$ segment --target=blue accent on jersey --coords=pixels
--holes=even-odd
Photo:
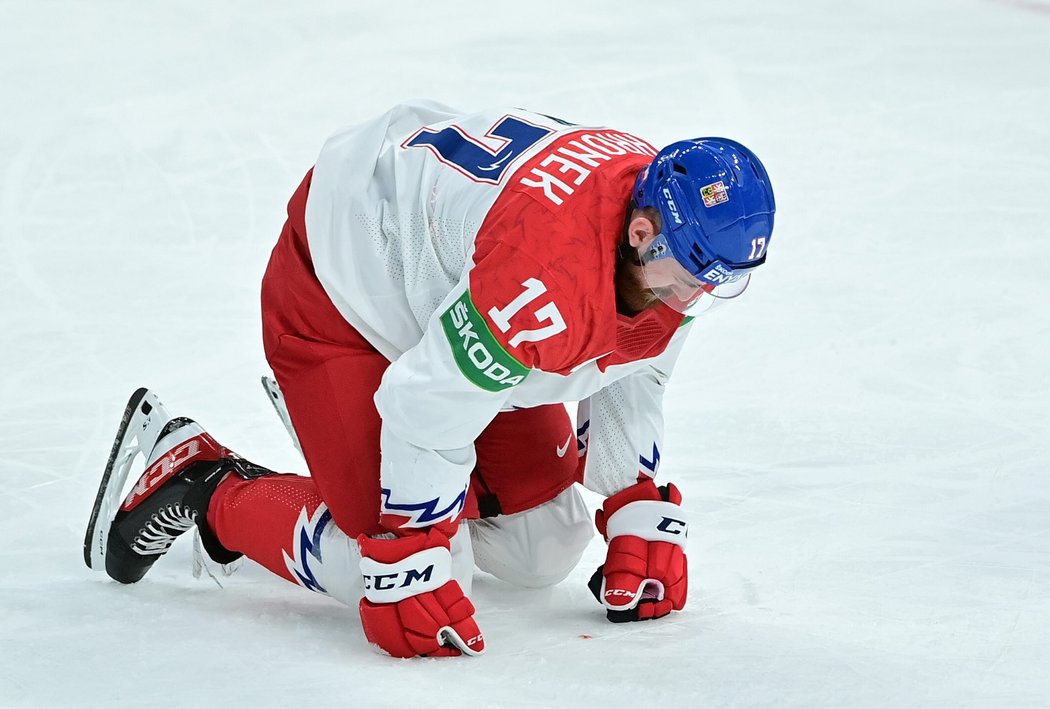
[[[590,419],[587,419],[576,431],[578,453],[583,451],[587,448],[588,442],[587,434],[591,423]]]
[[[554,131],[550,129],[531,124],[513,116],[506,116],[494,125],[485,136],[503,139],[506,143],[496,153],[455,126],[443,128],[439,132],[426,127],[406,142],[405,147],[429,147],[442,159],[477,180],[496,184],[501,180],[514,160],[540,140]]]
[[[308,557],[312,556],[319,561],[322,561],[320,545],[321,536],[327,526],[332,520],[331,510],[325,509],[311,531],[308,527],[304,527],[299,530],[299,553],[297,557],[301,564],[302,573],[296,569],[295,574],[305,588],[322,593],[328,593],[317,580],[309,566]]]
[[[424,502],[412,503],[391,503],[390,498],[392,491],[387,488],[381,488],[382,504],[382,512],[410,517],[410,526],[422,526],[455,517],[463,508],[467,492],[467,487],[443,510],[436,510],[441,498],[435,498]]]
[[[553,116],[546,114],[537,114],[543,116],[561,125],[568,127],[574,127],[580,124],[575,123]]]
[[[660,460],[660,453],[656,444],[654,441],[652,452],[652,459],[646,459],[643,454],[639,456],[639,461],[642,466],[651,472],[653,477],[656,475]]]

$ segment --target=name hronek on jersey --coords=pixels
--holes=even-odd
[[[561,205],[566,197],[573,194],[576,186],[580,185],[589,177],[593,170],[613,157],[629,154],[653,156],[656,150],[646,142],[629,134],[607,131],[573,134],[574,138],[566,143],[561,140],[556,143],[560,146],[553,149],[540,160],[538,166],[531,168],[528,174],[520,178],[520,183],[525,186],[541,189],[545,198],[556,205]],[[558,177],[555,173],[562,175],[564,179]]]

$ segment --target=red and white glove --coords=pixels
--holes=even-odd
[[[358,606],[365,635],[368,641],[392,656],[402,658],[421,656],[438,657],[480,654],[484,649],[484,639],[474,618],[475,608],[451,574],[452,562],[448,537],[433,528],[426,533],[416,533],[392,539],[378,539],[362,535],[358,537],[362,557],[361,562],[365,593]]]
[[[602,508],[596,512],[596,526],[608,542],[606,561],[593,575],[588,585],[595,597],[606,607],[608,620],[612,622],[624,622],[654,619],[684,608],[687,595],[687,558],[684,550],[688,529],[681,505],[681,494],[672,483],[658,488],[651,480],[645,480],[606,499]]]

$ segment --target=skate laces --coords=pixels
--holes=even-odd
[[[193,541],[192,575],[196,579],[200,579],[203,571],[219,588],[223,588],[223,585],[212,571],[208,556],[203,551],[199,528],[195,528],[194,532]],[[240,567],[241,559],[238,559],[228,564],[219,564],[220,574],[225,577],[229,577]]]
[[[204,572],[220,588],[224,587],[213,571],[206,555],[203,550],[199,530],[196,526],[197,511],[179,503],[173,503],[161,508],[151,516],[136,536],[130,548],[140,554],[165,554],[176,538],[191,528],[194,529],[193,542],[192,573],[194,578],[199,579]],[[240,559],[229,564],[219,564],[221,576],[229,577],[238,569]]]
[[[131,545],[132,550],[142,555],[163,554],[169,549],[176,538],[195,525],[197,513],[179,503],[173,503],[161,508],[149,518],[136,535]]]

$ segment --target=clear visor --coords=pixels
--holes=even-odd
[[[639,254],[643,280],[656,297],[673,309],[684,314],[696,315],[741,295],[748,286],[752,269],[734,269],[721,262],[714,262],[701,278],[694,276],[674,258],[666,238],[661,234],[644,249],[639,249]]]

